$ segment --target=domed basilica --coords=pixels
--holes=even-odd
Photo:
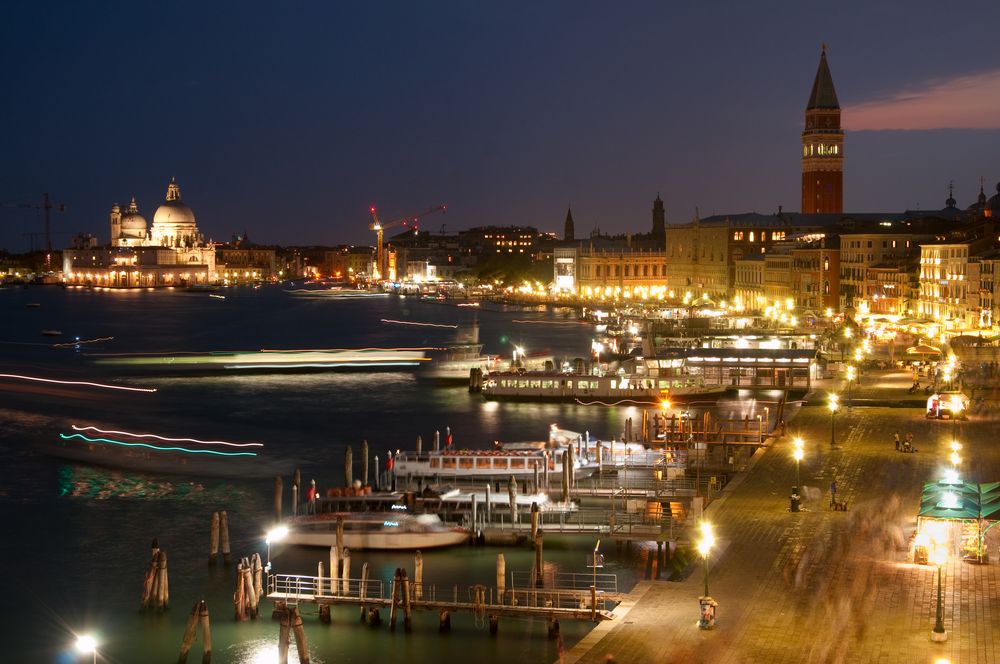
[[[155,210],[151,227],[140,212],[134,196],[124,212],[118,204],[113,205],[110,214],[110,246],[98,247],[95,242],[64,251],[64,274],[68,283],[115,287],[135,287],[180,286],[211,283],[218,280],[215,249],[198,230],[194,213],[190,207],[183,202],[179,185],[172,179],[167,188],[165,201]]]

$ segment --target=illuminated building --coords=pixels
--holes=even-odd
[[[76,246],[63,252],[64,281],[69,284],[120,288],[178,286],[213,283],[218,280],[214,245],[206,241],[198,230],[193,210],[182,201],[179,186],[172,179],[168,186],[165,200],[154,213],[152,226],[147,227],[147,221],[141,214],[134,198],[123,214],[118,203],[113,206],[110,213],[110,245],[98,247],[95,242],[78,242]]]

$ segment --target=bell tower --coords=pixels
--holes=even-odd
[[[824,44],[822,50],[819,65],[805,113],[805,128],[802,134],[802,201],[801,212],[806,213],[843,213],[843,149],[844,133],[841,127],[841,111],[827,61]]]

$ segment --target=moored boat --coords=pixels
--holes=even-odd
[[[704,397],[711,398],[725,393],[727,387],[706,385],[699,376],[689,376],[657,377],[609,374],[601,376],[571,373],[537,372],[506,372],[491,374],[483,380],[481,391],[485,399],[502,400],[546,401],[576,401],[587,403],[649,402],[653,403],[665,400],[680,400]]]
[[[588,457],[589,439],[585,445],[582,435],[553,427],[548,441],[540,441],[505,443],[496,442],[492,449],[455,449],[449,448],[428,452],[402,452],[394,459],[394,474],[405,481],[432,478],[441,482],[459,483],[472,481],[505,480],[513,476],[515,480],[532,479],[536,472],[561,474],[563,470],[563,454],[570,446],[574,447],[573,464],[573,475],[579,477],[584,477],[594,472],[599,465]]]
[[[282,541],[290,544],[329,547],[337,544],[337,526],[339,517],[343,518],[343,546],[353,550],[423,550],[464,544],[469,539],[469,532],[464,529],[446,526],[437,515],[429,514],[414,515],[394,512],[385,514],[367,513],[325,513],[316,515],[297,517],[288,522],[288,533]]]

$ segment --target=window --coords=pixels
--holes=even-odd
[[[755,243],[755,235],[753,231],[750,231],[749,234],[749,242],[753,243],[754,241]]]
[[[744,238],[744,232],[742,231],[735,231],[733,235],[733,240],[736,241],[742,241]]]

